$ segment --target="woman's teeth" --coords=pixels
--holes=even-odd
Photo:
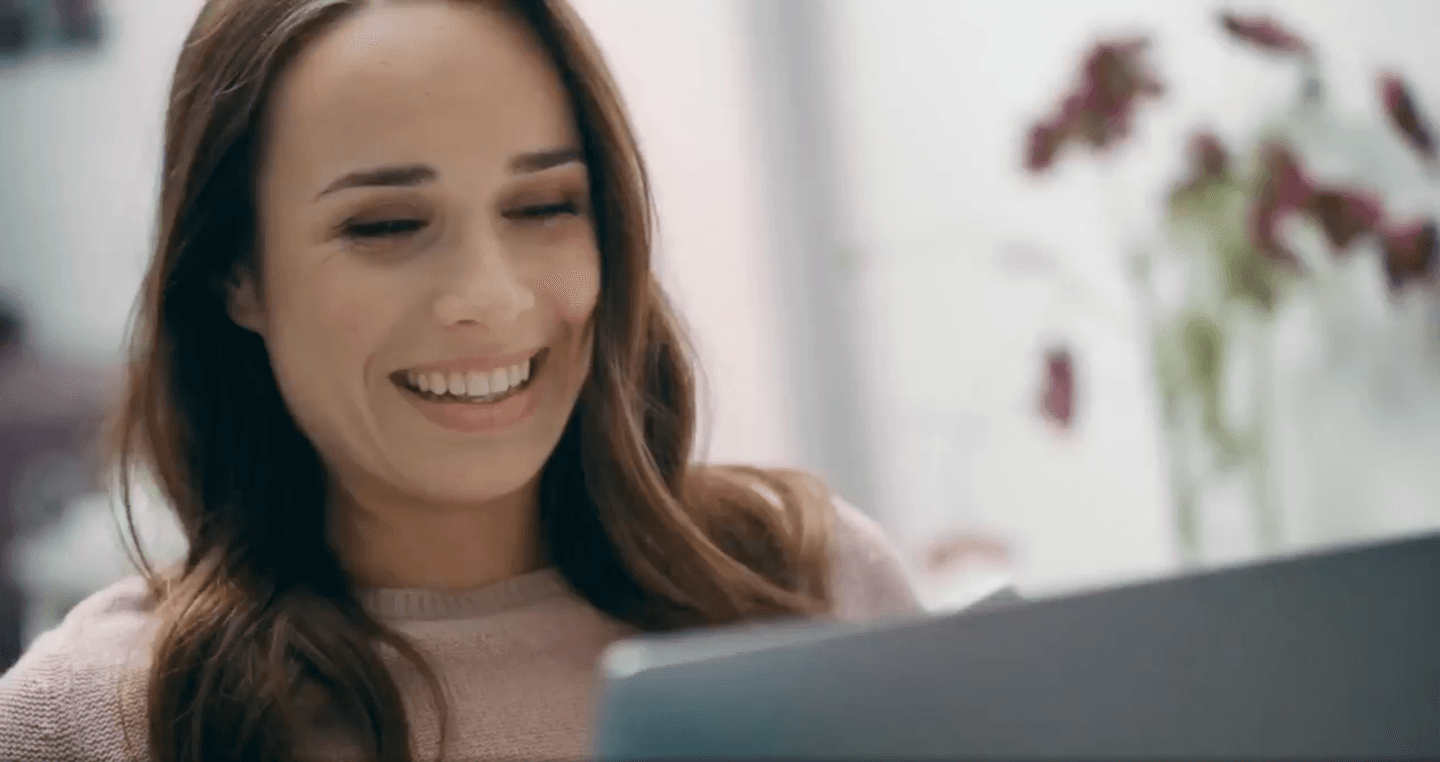
[[[486,402],[497,401],[522,387],[530,380],[532,359],[508,367],[495,369],[490,371],[465,373],[432,371],[428,372],[408,371],[406,381],[410,388],[423,394],[435,396],[448,396],[469,401]]]

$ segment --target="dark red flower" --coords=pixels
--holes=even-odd
[[[1384,214],[1380,201],[1372,195],[1356,189],[1332,188],[1317,189],[1302,203],[1301,210],[1313,219],[1321,227],[1336,253],[1345,253],[1359,237],[1376,232],[1382,223]]]
[[[1047,170],[1053,165],[1064,143],[1064,135],[1062,131],[1048,122],[1037,123],[1032,129],[1028,137],[1025,163],[1027,171],[1037,173]]]
[[[1044,418],[1063,430],[1067,430],[1072,426],[1075,409],[1075,378],[1073,357],[1067,348],[1059,347],[1047,351],[1044,360],[1044,380],[1041,395],[1041,413]]]
[[[1190,151],[1192,159],[1192,166],[1197,176],[1209,179],[1218,179],[1228,171],[1229,163],[1229,155],[1224,145],[1218,137],[1208,132],[1200,132],[1193,136],[1190,142]]]
[[[1265,148],[1263,164],[1265,174],[1252,216],[1252,240],[1257,249],[1268,258],[1293,266],[1299,264],[1298,258],[1279,241],[1276,228],[1286,213],[1302,213],[1319,225],[1337,255],[1344,255],[1360,237],[1376,235],[1381,245],[1384,266],[1391,291],[1397,293],[1410,283],[1419,280],[1433,280],[1440,256],[1436,222],[1430,218],[1396,223],[1387,220],[1381,200],[1374,194],[1355,188],[1318,186],[1309,179],[1293,153],[1283,145],[1273,144]]]
[[[1379,87],[1383,104],[1390,121],[1410,146],[1428,160],[1433,162],[1437,157],[1437,147],[1430,124],[1418,108],[1405,81],[1398,75],[1391,73],[1382,73],[1379,78]]]
[[[1358,188],[1320,186],[1309,177],[1292,151],[1279,143],[1264,148],[1262,156],[1263,179],[1252,214],[1252,242],[1261,253],[1272,260],[1291,266],[1300,265],[1298,257],[1278,240],[1278,225],[1287,214],[1299,213],[1313,220],[1321,229],[1337,255],[1347,253],[1358,238],[1380,232],[1386,216],[1381,201],[1376,195]]]
[[[1188,174],[1175,187],[1175,193],[1192,192],[1212,183],[1224,180],[1230,172],[1230,156],[1222,141],[1215,134],[1205,131],[1200,131],[1191,136],[1187,152],[1189,164]]]
[[[1144,39],[1126,39],[1097,44],[1086,56],[1077,83],[1061,101],[1057,113],[1040,121],[1030,129],[1026,147],[1026,168],[1033,173],[1051,168],[1059,153],[1067,143],[1077,142],[1096,150],[1106,150],[1130,134],[1138,103],[1141,99],[1157,97],[1163,93],[1163,85],[1143,57],[1149,42]]]
[[[1265,148],[1262,157],[1262,182],[1251,217],[1251,242],[1261,254],[1274,261],[1293,267],[1300,266],[1300,259],[1278,239],[1278,225],[1285,215],[1302,209],[1312,196],[1315,188],[1303,171],[1298,160],[1288,148],[1279,144],[1271,144]]]
[[[1163,94],[1163,86],[1144,58],[1149,42],[1144,39],[1129,39],[1098,44],[1089,54],[1083,66],[1078,87],[1062,108],[1060,123],[1093,148],[1104,149],[1130,134],[1137,105],[1142,98],[1153,98]]]
[[[1413,281],[1433,280],[1440,255],[1437,251],[1437,226],[1435,221],[1427,219],[1400,224],[1387,231],[1382,238],[1384,266],[1392,293],[1398,293]]]
[[[1222,28],[1233,38],[1268,52],[1290,55],[1303,55],[1311,52],[1311,46],[1297,35],[1287,29],[1274,19],[1262,16],[1242,16],[1228,12],[1221,12],[1219,19]]]

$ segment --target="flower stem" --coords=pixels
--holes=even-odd
[[[1273,418],[1275,360],[1274,321],[1266,319],[1260,322],[1261,340],[1257,342],[1255,386],[1256,400],[1254,431],[1250,450],[1248,454],[1253,514],[1258,550],[1267,555],[1280,550],[1283,529],[1274,481],[1273,452],[1271,437]]]

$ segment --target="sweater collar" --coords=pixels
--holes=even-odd
[[[443,591],[419,589],[363,588],[356,591],[358,599],[371,615],[382,621],[433,621],[475,618],[529,605],[538,601],[570,594],[570,587],[556,567],[549,567],[495,583],[466,591]]]

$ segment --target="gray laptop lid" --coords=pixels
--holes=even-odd
[[[1440,759],[1440,536],[1428,536],[1223,570],[1052,600],[874,626],[792,627],[782,639],[766,644],[763,634],[747,633],[727,649],[720,634],[686,660],[673,642],[643,643],[660,657],[634,653],[604,689],[594,748],[601,759],[890,759],[1209,760]]]

